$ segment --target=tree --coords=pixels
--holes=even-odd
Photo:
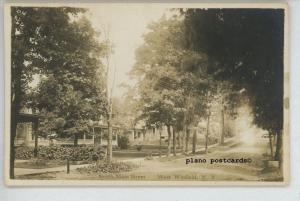
[[[44,110],[55,114],[59,118],[63,118],[65,121],[63,133],[65,135],[74,137],[74,145],[78,146],[78,135],[89,131],[88,125],[88,121],[93,120],[98,120],[106,112],[105,109],[106,100],[103,92],[105,88],[103,70],[103,66],[100,60],[101,55],[105,49],[101,45],[96,39],[97,34],[93,29],[89,21],[84,17],[75,21],[70,24],[69,35],[68,40],[65,42],[70,46],[62,51],[57,59],[62,61],[62,63],[58,64],[59,71],[53,71],[42,79],[38,86],[35,94],[33,98],[33,103],[40,111]]]
[[[284,10],[280,9],[272,10],[274,9],[210,9],[206,10],[200,9],[188,9],[182,12],[185,17],[187,48],[194,51],[205,52],[209,58],[209,71],[216,79],[230,81],[237,90],[244,89],[251,99],[251,103],[254,115],[254,123],[273,134],[277,135],[278,141],[277,141],[275,158],[279,160],[282,143],[283,115],[283,36]]]
[[[44,110],[48,112],[56,114],[57,118],[63,118],[65,122],[62,135],[74,136],[74,145],[77,146],[78,142],[78,135],[89,131],[88,124],[88,120],[98,120],[105,112],[104,108],[106,103],[104,93],[104,83],[103,66],[100,61],[100,57],[104,49],[99,42],[96,41],[96,33],[87,19],[85,17],[71,23],[69,31],[69,37],[66,41],[66,45],[62,52],[60,52],[63,58],[56,58],[62,62],[58,67],[60,71],[54,71],[42,78],[38,86],[35,94],[33,98],[33,102],[40,111]],[[74,45],[75,40],[81,41],[81,43],[77,41]]]
[[[137,49],[136,54],[137,61],[131,73],[132,76],[138,79],[137,85],[139,98],[138,103],[141,113],[140,118],[145,119],[148,125],[154,124],[155,125],[163,125],[167,126],[168,136],[168,156],[171,151],[171,128],[176,120],[176,115],[180,112],[181,108],[178,107],[182,99],[181,94],[181,90],[178,86],[180,77],[174,66],[179,64],[178,56],[182,53],[174,47],[174,39],[176,44],[180,43],[180,38],[175,38],[176,34],[177,33],[182,31],[178,29],[179,20],[175,19],[166,20],[168,19],[164,16],[159,22],[150,24],[148,29],[152,30],[144,36],[145,43]]]
[[[182,20],[175,16],[168,18],[164,16],[159,21],[149,25],[150,32],[143,36],[145,42],[136,52],[136,57],[137,61],[131,74],[137,78],[138,93],[140,94],[139,104],[142,111],[141,117],[145,118],[151,124],[163,124],[167,126],[168,134],[168,154],[170,153],[171,145],[171,127],[173,127],[173,153],[176,154],[176,133],[179,134],[178,130],[183,129],[186,137],[186,150],[188,146],[188,140],[189,126],[196,123],[195,114],[201,114],[203,108],[201,99],[207,86],[207,82],[199,76],[203,74],[206,66],[205,62],[206,56],[192,51],[185,50],[183,33],[184,35]],[[201,66],[200,70],[194,66]]]
[[[95,71],[99,66],[99,60],[95,58],[101,49],[95,39],[91,40],[95,35],[90,26],[85,19],[77,21],[75,20],[79,13],[83,13],[85,9],[63,7],[55,8],[15,7],[11,7],[11,14],[12,23],[11,32],[11,122],[11,143],[10,147],[11,151],[10,164],[10,177],[14,179],[14,139],[16,134],[17,120],[16,116],[24,105],[28,104],[32,106],[36,105],[39,109],[43,108],[48,111],[55,111],[55,107],[58,108],[57,104],[51,104],[49,98],[53,97],[44,97],[44,102],[48,98],[48,102],[41,103],[33,102],[30,84],[33,79],[33,75],[39,75],[45,80],[41,84],[41,96],[47,94],[53,96],[48,92],[42,95],[44,85],[56,84],[52,87],[58,87],[62,88],[58,92],[53,89],[58,96],[53,102],[57,101],[65,96],[64,91],[71,93],[72,90],[83,92],[75,95],[85,98],[85,94],[94,93],[90,88],[86,88],[87,84],[91,86],[94,81],[95,75]],[[83,79],[83,76],[74,76],[74,72],[77,75],[87,73],[86,77],[92,76],[91,79]],[[91,52],[91,49],[96,50]]]
[[[176,120],[176,116],[181,112],[181,108],[177,107],[181,99],[180,93],[180,89],[176,89],[176,82],[177,77],[175,69],[169,66],[164,68],[158,67],[153,67],[151,72],[147,72],[144,79],[138,83],[140,90],[140,94],[139,105],[141,106],[141,110],[142,114],[140,116],[141,119],[145,119],[148,125],[154,124],[157,125],[163,125],[167,126],[168,136],[168,156],[171,151],[171,128],[174,124]],[[154,74],[151,76],[152,72]]]
[[[108,164],[110,164],[112,160],[112,137],[113,131],[112,127],[113,119],[113,101],[112,97],[114,86],[115,78],[116,66],[114,66],[113,79],[112,83],[111,85],[109,81],[110,79],[109,73],[113,70],[111,62],[111,56],[113,53],[113,43],[111,42],[109,25],[103,27],[104,40],[107,50],[105,54],[104,55],[105,64],[106,68],[105,70],[106,80],[106,94],[107,104],[106,108],[107,114],[107,125],[108,129],[107,142],[107,149],[106,160]]]
[[[11,31],[11,119],[10,158],[10,177],[14,179],[14,140],[16,135],[17,121],[17,116],[20,111],[22,106],[26,103],[26,93],[33,78],[33,74],[37,73],[46,72],[52,68],[55,56],[54,54],[63,42],[63,40],[56,40],[67,36],[62,34],[66,32],[66,28],[69,22],[70,16],[75,16],[80,12],[84,11],[81,9],[60,7],[62,8],[45,8],[41,9],[37,8],[21,7],[11,7],[11,18],[12,22]]]

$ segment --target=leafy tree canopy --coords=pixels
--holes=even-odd
[[[245,88],[247,93],[251,100],[254,115],[256,124],[272,132],[278,132],[282,129],[283,111],[283,30],[284,14],[283,10],[265,9],[188,9],[183,11],[185,27],[185,32],[187,48],[197,52],[204,52],[208,55],[209,61],[209,71],[216,79],[229,81],[233,83],[238,90]]]

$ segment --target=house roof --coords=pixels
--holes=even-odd
[[[108,127],[108,125],[102,124],[103,125],[98,125],[92,126],[95,128],[107,129]],[[120,128],[122,127],[118,126],[113,125],[112,128],[115,129],[122,129]]]

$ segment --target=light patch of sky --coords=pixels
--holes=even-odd
[[[150,23],[157,20],[163,16],[163,14],[167,12],[166,8],[143,6],[136,7],[116,6],[111,6],[107,7],[101,6],[96,6],[98,7],[89,8],[88,17],[91,21],[94,28],[99,31],[103,30],[104,27],[109,27],[109,36],[114,46],[114,53],[111,57],[111,65],[109,75],[109,82],[110,88],[113,84],[113,95],[111,96],[120,97],[126,92],[126,89],[120,86],[122,83],[131,84],[135,82],[129,79],[128,72],[131,70],[135,62],[135,51],[143,42],[143,35],[148,31],[147,26]],[[115,73],[115,82],[113,83],[114,71]]]

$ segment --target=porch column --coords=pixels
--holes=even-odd
[[[116,146],[118,146],[118,132],[117,131],[115,132],[116,138]]]
[[[30,141],[29,125],[28,123],[24,123],[24,127],[25,137],[25,142],[24,142],[26,146],[28,146]]]
[[[132,131],[132,140],[134,143],[135,139],[135,133],[133,129]]]

